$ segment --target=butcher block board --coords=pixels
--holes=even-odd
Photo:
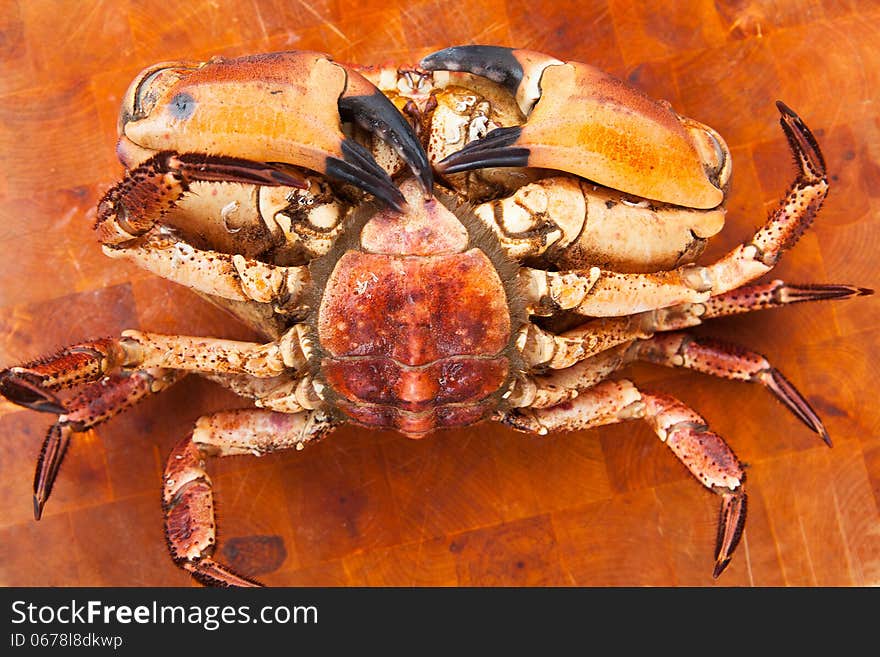
[[[191,292],[101,254],[92,230],[97,199],[123,172],[114,154],[117,110],[124,90],[136,72],[155,62],[290,49],[321,50],[345,62],[411,64],[435,49],[455,44],[482,43],[516,46],[598,65],[721,132],[733,151],[734,177],[726,227],[702,259],[707,262],[749,236],[790,183],[794,172],[773,103],[780,98],[803,116],[822,144],[830,172],[831,194],[813,227],[771,275],[794,283],[837,282],[879,287],[876,259],[880,226],[880,4],[839,0],[690,2],[663,11],[645,0],[579,2],[362,0],[357,3],[277,0],[99,1],[0,0],[0,366],[16,365],[67,344],[131,329],[254,340],[254,334]],[[644,423],[533,438],[494,424],[438,433],[420,442],[346,426],[312,449],[260,458],[238,457],[209,464],[217,496],[220,558],[271,585],[859,586],[880,584],[880,405],[878,401],[880,313],[877,296],[803,305],[712,322],[697,332],[734,341],[764,354],[799,387],[824,419],[835,444],[831,450],[760,387],[645,365],[631,368],[626,375],[645,387],[675,395],[700,412],[746,464],[750,514],[744,538],[727,573],[711,579],[719,499],[701,487]],[[0,404],[0,585],[189,586],[193,581],[170,562],[162,532],[160,481],[164,458],[201,414],[247,403],[194,376],[74,441],[41,522],[32,518],[31,489],[35,461],[51,417]]]

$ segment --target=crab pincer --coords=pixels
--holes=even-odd
[[[193,153],[302,167],[354,185],[398,209],[406,203],[390,177],[366,148],[343,133],[341,121],[356,123],[390,145],[407,164],[426,192],[432,191],[432,173],[425,152],[401,113],[376,87],[355,70],[335,62],[322,53],[293,51],[229,59],[215,58],[203,64],[165,63],[144,70],[129,87],[120,117],[118,154],[129,167],[135,166],[157,152]]]
[[[666,103],[655,101],[614,77],[591,66],[575,62],[565,62],[537,52],[503,47],[474,45],[448,48],[426,56],[419,65],[428,70],[464,71],[495,81],[512,93],[527,119],[524,125],[499,128],[445,158],[436,166],[439,172],[448,174],[488,167],[538,167],[568,172],[628,194],[691,208],[708,209],[721,205],[730,172],[729,152],[722,138],[711,128],[676,114]]]

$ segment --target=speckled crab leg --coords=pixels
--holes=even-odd
[[[760,384],[766,388],[797,417],[830,447],[831,440],[821,420],[808,402],[788,380],[761,355],[738,346],[707,338],[693,336],[685,332],[657,334],[653,338],[633,343],[626,354],[625,361],[640,360],[670,367],[681,367],[722,378]]]
[[[180,442],[172,451],[167,460],[164,477],[163,495],[166,535],[171,555],[175,562],[200,582],[214,586],[259,586],[256,582],[240,575],[213,559],[216,543],[216,533],[212,483],[205,469],[206,458],[249,454],[258,456],[285,449],[300,449],[324,436],[335,427],[335,423],[324,411],[294,414],[278,413],[262,410],[243,409],[216,413],[199,419],[192,434]]]
[[[278,312],[290,312],[297,308],[305,285],[310,281],[308,266],[276,266],[237,254],[233,255],[195,248],[186,242],[161,231],[154,230],[135,242],[123,245],[104,245],[103,250],[108,257],[128,259],[141,267],[166,279],[204,293],[235,301],[256,301],[262,303],[271,303]]]
[[[508,401],[513,407],[547,408],[575,399],[584,391],[605,380],[617,370],[636,360],[640,360],[670,367],[681,367],[722,378],[760,384],[765,387],[799,419],[831,447],[831,440],[821,420],[804,397],[765,357],[741,347],[691,335],[685,332],[662,333],[643,340],[628,341],[610,348],[564,369],[522,377],[517,382]]]
[[[103,338],[64,348],[54,356],[0,371],[0,392],[12,401],[35,410],[61,412],[63,408],[54,392],[85,383],[98,382],[106,376],[128,370],[159,368],[188,371],[242,374],[260,378],[270,378],[302,369],[307,361],[301,349],[300,327],[294,326],[280,340],[263,344],[208,338],[125,331],[120,338]]]
[[[741,287],[713,297],[704,303],[700,319],[703,320],[812,301],[841,300],[857,296],[865,296],[874,294],[872,289],[843,284],[807,284],[803,285],[789,284],[778,279],[770,282]],[[656,330],[673,330],[682,327],[673,308],[655,320]]]
[[[593,316],[621,316],[686,303],[704,303],[713,296],[735,289],[770,271],[786,249],[790,248],[811,224],[826,195],[828,187],[824,159],[812,134],[799,117],[782,103],[778,103],[781,115],[780,121],[798,165],[798,175],[781,204],[751,240],[741,245],[710,266],[687,265],[671,271],[648,274],[628,274],[606,271],[596,267],[586,270],[551,272],[523,267],[521,277],[526,294],[528,311],[536,315],[551,315],[562,310]]]
[[[162,369],[147,369],[126,373],[118,373],[81,386],[73,396],[61,399],[37,387],[32,388],[25,384],[17,386],[9,384],[9,379],[0,379],[0,392],[13,402],[35,410],[58,414],[58,419],[49,430],[43,443],[34,478],[34,517],[39,520],[51,492],[70,442],[76,435],[102,423],[151,395],[166,389],[185,376],[185,372]]]
[[[743,489],[744,471],[734,453],[720,437],[708,430],[705,420],[681,402],[669,396],[642,392],[627,380],[602,382],[568,403],[556,407],[516,409],[499,413],[496,419],[520,431],[544,435],[554,431],[574,431],[636,419],[645,420],[675,455],[704,486],[720,496],[722,500],[713,576],[718,577],[727,566],[741,538],[746,516],[746,494]]]
[[[559,405],[577,398],[581,393],[604,381],[611,375],[626,364],[627,351],[632,343],[630,340],[604,350],[569,367],[551,370],[545,373],[524,375],[516,380],[507,401],[512,408],[546,408]]]
[[[776,280],[770,282],[747,285],[709,299],[701,303],[686,303],[621,317],[599,318],[560,334],[555,334],[528,323],[522,331],[517,344],[527,364],[533,368],[563,369],[594,356],[616,345],[649,338],[658,332],[676,330],[697,326],[709,319],[811,301],[840,300],[852,297],[872,294],[873,290],[843,284],[809,285],[795,285]]]

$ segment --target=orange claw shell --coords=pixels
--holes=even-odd
[[[340,118],[357,122],[387,142],[408,165],[426,192],[432,188],[431,170],[424,153],[410,127],[391,102],[362,75],[316,52],[292,51],[229,59],[215,58],[203,64],[165,63],[144,70],[129,87],[120,118],[119,156],[129,169],[159,151],[189,152],[242,158],[259,162],[277,162],[307,168],[354,184],[398,208],[404,200],[391,180],[366,149],[342,133]]]
[[[720,136],[708,127],[674,113],[666,103],[655,101],[618,79],[588,64],[565,62],[532,51],[489,46],[460,46],[439,51],[424,58],[420,64],[428,70],[468,71],[500,83],[513,93],[527,119],[524,125],[497,129],[446,158],[436,169],[447,174],[491,166],[523,166],[547,168],[575,174],[599,184],[639,197],[692,208],[707,209],[721,205],[730,171],[729,150]]]

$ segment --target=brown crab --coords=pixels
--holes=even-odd
[[[39,519],[71,438],[194,371],[254,401],[255,407],[203,416],[168,458],[164,483],[166,534],[173,559],[202,582],[228,586],[254,583],[214,560],[215,537],[212,488],[204,466],[207,457],[301,449],[346,421],[420,438],[437,429],[494,420],[534,435],[644,419],[697,479],[722,498],[714,575],[722,573],[739,541],[746,515],[743,468],[732,452],[696,413],[672,397],[643,391],[628,381],[608,377],[634,359],[763,384],[830,446],[823,423],[793,386],[760,355],[683,332],[707,319],[803,301],[849,297],[870,291],[847,285],[794,286],[778,281],[755,283],[811,223],[827,192],[825,165],[815,138],[796,114],[780,102],[780,121],[798,165],[795,181],[778,207],[753,237],[710,266],[693,265],[707,239],[722,228],[731,154],[718,134],[592,67],[522,50],[482,46],[443,49],[408,69],[355,69],[316,53],[288,52],[195,64],[161,64],[147,69],[131,84],[121,112],[118,152],[128,171],[99,204],[97,229],[105,251],[191,288],[222,305],[270,339],[262,344],[134,331],[65,348],[52,357],[1,371],[0,393],[22,406],[60,415],[45,440],[35,476],[34,507]]]

